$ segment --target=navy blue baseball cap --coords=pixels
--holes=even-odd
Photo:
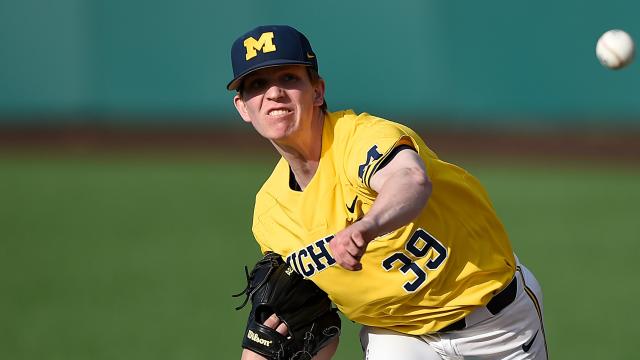
[[[240,84],[244,76],[256,70],[274,66],[296,64],[309,66],[318,71],[317,59],[307,38],[297,30],[292,27],[283,25],[269,25],[256,27],[238,38],[233,44],[231,50],[231,59],[234,76],[233,80],[227,84],[227,90],[236,90]]]

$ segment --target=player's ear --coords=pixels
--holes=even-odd
[[[251,120],[244,101],[240,95],[239,93],[234,96],[234,104],[238,112],[245,122],[251,122]]]
[[[325,87],[325,82],[321,77],[314,85],[314,105],[316,106],[320,106],[324,103]]]

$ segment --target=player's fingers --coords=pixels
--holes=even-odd
[[[351,256],[358,259],[362,256],[363,250],[363,248],[359,247],[352,241],[350,241],[345,247],[346,252]]]
[[[284,322],[282,322],[277,326],[276,331],[282,335],[286,336],[287,334],[288,336],[288,328]]]
[[[359,252],[359,249],[353,245],[345,247],[345,255],[352,257],[356,257]]]
[[[268,318],[267,318],[263,324],[271,328],[275,328],[280,324],[280,320],[275,313]]]
[[[339,264],[342,267],[348,270],[354,271],[356,270],[360,270],[362,267],[358,260],[354,257],[347,253],[343,256],[336,260]]]
[[[362,264],[358,261],[354,261],[356,262],[351,263],[347,269],[347,270],[354,271],[358,271],[362,269]]]
[[[351,236],[353,243],[359,248],[363,248],[365,244],[365,241],[362,235],[362,233],[358,232],[354,232]]]
[[[359,259],[362,255],[362,251],[348,238],[342,238],[338,239],[335,239],[328,244],[334,257],[339,266],[350,271],[359,270],[362,268],[361,264],[359,263]]]
[[[357,253],[357,247],[353,244],[349,238],[341,238],[339,239],[335,239],[329,243],[329,246],[333,255],[338,259],[345,257],[352,256],[352,253]]]

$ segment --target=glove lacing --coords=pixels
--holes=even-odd
[[[233,294],[232,297],[238,297],[244,294],[246,294],[247,295],[243,303],[239,306],[235,308],[235,310],[239,310],[243,308],[248,303],[249,299],[250,278],[250,277],[247,266],[245,265],[244,267],[247,284],[244,290],[237,294]]]
[[[237,294],[232,295],[232,297],[238,297],[244,294],[247,296],[241,305],[235,308],[235,310],[239,310],[243,308],[248,302],[251,297],[255,292],[255,291],[261,287],[268,281],[270,274],[274,271],[274,267],[270,267],[267,274],[261,282],[253,287],[251,287],[252,280],[254,277],[257,269],[255,269],[249,274],[246,264],[244,267],[247,284],[244,290]]]

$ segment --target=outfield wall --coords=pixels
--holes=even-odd
[[[237,121],[231,102],[232,94],[224,89],[231,76],[229,46],[236,36],[257,24],[288,23],[307,33],[318,55],[321,74],[328,80],[327,97],[331,109],[349,107],[394,118],[415,119],[444,119],[461,123],[487,119],[557,123],[577,121],[616,121],[640,124],[640,63],[618,72],[601,68],[593,53],[598,36],[609,28],[623,28],[640,40],[640,1],[611,0],[605,5],[596,0],[534,1],[491,0],[482,2],[421,0],[349,2],[333,0],[311,3],[290,0],[229,2],[196,0],[171,1],[23,0],[0,4],[0,117],[3,121],[82,118],[90,122],[124,118],[153,119],[203,119],[212,123]]]

